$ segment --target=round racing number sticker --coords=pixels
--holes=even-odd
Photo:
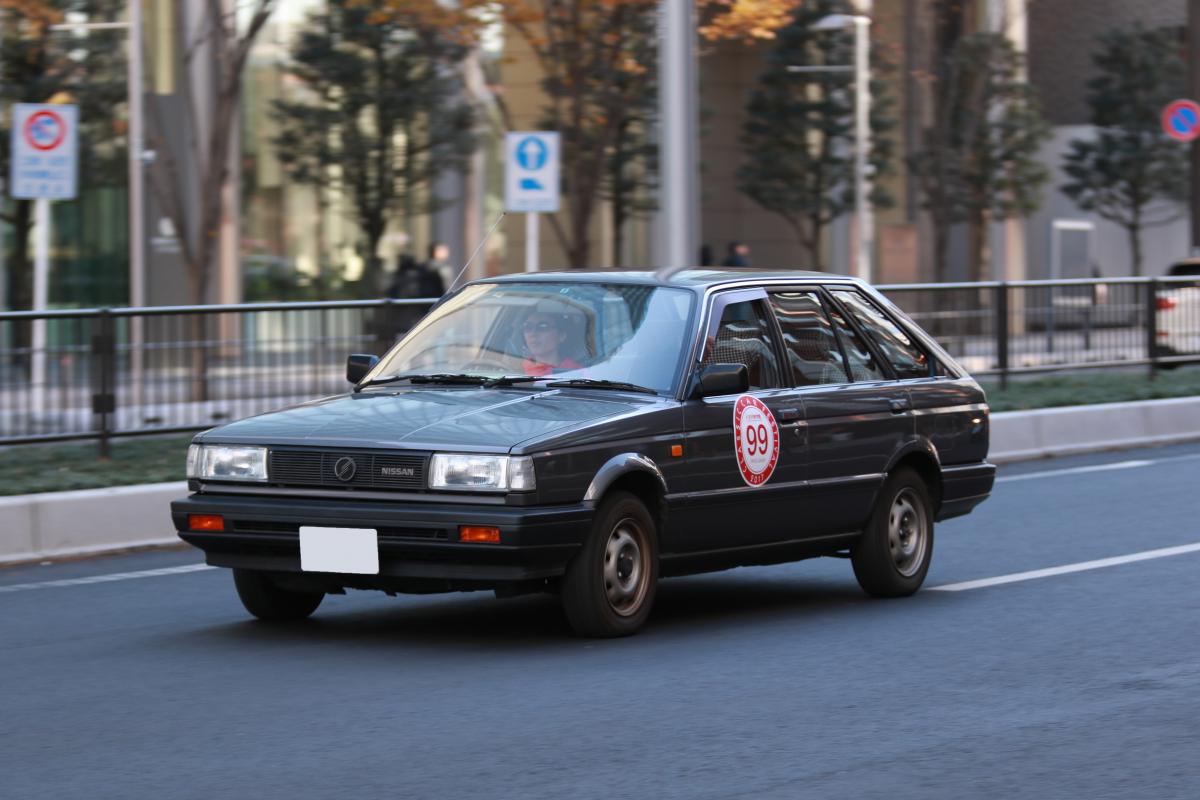
[[[735,448],[740,473],[747,484],[753,487],[761,486],[771,477],[778,461],[780,446],[778,425],[770,410],[756,398],[749,395],[741,395],[734,406],[734,420]]]

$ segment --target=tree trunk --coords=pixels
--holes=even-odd
[[[1136,217],[1127,227],[1130,242],[1133,271],[1133,276],[1138,277],[1142,277],[1143,261],[1142,247],[1140,239],[1141,225],[1140,218]]]
[[[943,220],[939,220],[935,216],[933,220],[934,236],[934,264],[935,268],[934,279],[936,283],[946,283],[948,276],[948,263],[949,225]]]

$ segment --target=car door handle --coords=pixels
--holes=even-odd
[[[780,408],[780,419],[784,422],[789,422],[799,420],[802,416],[799,408]]]
[[[909,399],[891,399],[889,402],[890,407],[893,414],[899,414],[910,410],[911,406]]]

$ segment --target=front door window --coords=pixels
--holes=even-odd
[[[713,363],[734,364],[744,364],[747,368],[751,391],[780,387],[780,372],[775,353],[774,340],[769,318],[760,299],[731,303],[725,307],[715,334],[707,341],[702,367]]]

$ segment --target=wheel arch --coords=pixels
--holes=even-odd
[[[936,449],[932,444],[927,442],[912,442],[897,452],[887,470],[888,475],[903,467],[911,468],[922,478],[929,490],[935,516],[940,511],[943,494],[943,487],[940,463]]]
[[[610,458],[597,472],[584,495],[584,501],[597,504],[613,491],[629,491],[645,503],[655,521],[661,535],[665,520],[667,485],[661,470],[650,457],[639,453],[623,453]]]

